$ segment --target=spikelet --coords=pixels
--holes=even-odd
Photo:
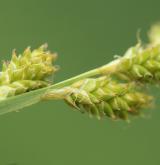
[[[53,54],[48,51],[46,51],[47,46],[46,44],[39,47],[39,48],[32,51],[31,51],[29,47],[24,51],[22,55],[17,56],[15,51],[13,51],[11,61],[9,62],[3,62],[2,70],[0,73],[0,100],[2,100],[8,97],[23,93],[32,90],[44,87],[49,85],[52,81],[53,74],[57,69],[53,64],[56,58],[56,54]]]
[[[160,44],[160,22],[157,23],[152,25],[148,33],[148,37],[151,44],[154,45]]]
[[[150,105],[152,98],[152,97],[142,93],[135,90],[133,84],[118,83],[112,80],[108,77],[104,76],[105,77],[94,78],[90,78],[80,81],[79,81],[68,87],[67,87],[57,90],[50,91],[46,93],[42,98],[46,100],[51,99],[63,99],[70,105],[78,110],[82,112],[86,112],[91,116],[95,116],[99,119],[104,116],[107,116],[113,119],[122,119],[128,121],[128,116],[129,114],[134,115],[138,115],[141,113],[141,109]]]
[[[29,91],[34,90],[47,86],[48,84],[47,82],[43,81],[35,80],[37,81],[29,80],[20,80],[18,81],[12,82],[11,84],[5,85],[0,86],[0,101],[3,100],[4,100],[8,97],[14,96],[17,95],[28,92]]]
[[[156,83],[160,82],[160,45],[158,44],[153,46],[149,46],[146,48],[144,48],[139,44],[134,47],[130,48],[126,53],[124,57],[121,58],[119,63],[117,66],[116,71],[117,72],[113,73],[122,79],[133,81],[138,81],[143,83],[147,82],[152,83]]]
[[[29,47],[24,51],[22,55],[17,56],[15,51],[13,51],[12,56],[12,58],[10,62],[4,62],[3,65],[2,72],[0,72],[0,85],[9,84],[15,81],[20,80],[46,80],[47,77],[52,75],[56,70],[57,68],[52,65],[55,60],[56,56],[56,55],[46,51],[46,45],[42,45],[42,46],[35,50],[31,51]]]
[[[119,58],[119,62],[114,72],[115,75],[118,75],[118,77],[125,80],[142,82],[143,83],[147,82],[152,83],[159,83],[160,81],[160,23],[159,23],[152,25],[148,33],[149,40],[150,42],[148,45],[144,46],[139,42],[137,45],[128,49],[124,56]]]

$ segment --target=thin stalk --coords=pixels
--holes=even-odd
[[[97,68],[91,70],[78,75],[63,81],[50,86],[46,88],[47,90],[47,88],[50,89],[55,89],[64,87],[72,84],[80,80],[91,77],[103,74],[109,74],[113,73],[116,69],[116,67],[120,61],[118,58],[117,60],[115,60],[107,64]],[[41,90],[45,89],[43,87],[43,89],[39,89]]]

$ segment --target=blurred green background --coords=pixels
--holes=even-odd
[[[146,32],[150,25],[160,19],[160,0],[154,0],[150,1],[142,0],[46,0],[0,0],[0,60],[5,59],[9,59],[12,49],[16,48],[19,53],[26,47],[30,45],[34,48],[46,42],[49,44],[49,49],[58,52],[59,56],[57,64],[61,66],[61,70],[56,74],[55,81],[57,82],[83,72],[104,64],[113,59],[114,54],[122,55],[128,47],[136,43],[136,33],[138,29],[142,29],[141,36],[146,41]],[[129,124],[122,122],[112,122],[107,119],[100,121],[96,119],[91,119],[87,116],[74,111],[62,102],[43,102],[28,108],[18,113],[10,113],[0,117],[0,165],[75,165],[89,165],[87,164],[96,165],[98,164],[103,165],[136,165],[156,165],[160,164],[160,134],[159,130],[160,116],[159,106],[151,113],[150,117],[134,120]]]

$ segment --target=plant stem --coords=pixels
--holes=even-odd
[[[60,88],[73,84],[73,83],[86,78],[92,77],[97,75],[106,74],[110,74],[116,71],[116,67],[120,60],[118,59],[116,60],[115,60],[107,64],[100,67],[96,68],[84,73],[78,75],[63,81],[55,84],[48,87],[46,88],[51,89],[55,89]],[[42,90],[45,88],[41,89]]]
[[[120,60],[114,60],[114,61],[110,63],[95,69],[89,71],[76,76],[71,78],[55,84],[48,87],[42,88],[34,91],[30,91],[30,92],[15,96],[9,98],[1,101],[0,104],[0,115],[10,112],[14,111],[18,111],[23,108],[39,102],[42,100],[41,98],[44,94],[45,93],[51,89],[56,89],[63,88],[63,87],[71,85],[73,83],[86,78],[102,74],[109,74],[115,71],[115,69],[119,61]]]

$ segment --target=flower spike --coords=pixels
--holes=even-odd
[[[86,112],[91,116],[95,116],[99,119],[104,116],[107,116],[113,119],[121,119],[129,121],[128,116],[129,115],[139,115],[144,107],[151,105],[152,99],[152,97],[146,94],[137,91],[135,88],[134,84],[118,83],[110,78],[109,78],[105,76],[104,77],[94,78],[90,78],[79,81],[71,85],[71,86],[60,89],[48,91],[42,98],[46,100],[51,99],[63,99],[70,105],[78,110],[82,112]]]
[[[48,51],[46,51],[47,47],[46,43],[45,45],[40,46],[39,48],[32,51],[31,51],[30,47],[27,48],[22,54],[22,55],[17,56],[15,49],[14,51],[13,49],[11,61],[7,62],[3,62],[2,69],[0,73],[0,100],[3,100],[8,97],[27,92],[31,90],[32,90],[44,87],[50,85],[52,82],[52,78],[54,73],[57,69],[57,67],[53,66],[53,62],[55,61],[57,55],[53,54]]]

